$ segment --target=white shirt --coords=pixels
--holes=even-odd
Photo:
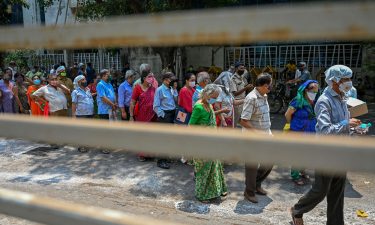
[[[49,103],[49,108],[50,112],[55,112],[63,109],[67,109],[67,100],[64,93],[63,92],[60,88],[55,88],[49,85],[40,88],[32,94],[35,96],[42,97],[44,97]]]

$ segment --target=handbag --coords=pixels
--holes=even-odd
[[[175,116],[174,123],[179,124],[188,124],[191,116],[191,113],[188,113],[184,108],[178,107],[176,110]]]

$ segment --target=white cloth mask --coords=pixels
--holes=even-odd
[[[317,93],[313,92],[307,92],[307,95],[310,100],[313,101],[315,100]]]
[[[346,93],[352,89],[353,85],[352,86],[352,81],[349,81],[345,82],[339,85],[339,90],[342,92]]]

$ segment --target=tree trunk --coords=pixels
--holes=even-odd
[[[163,69],[169,65],[169,63],[172,67],[174,63],[174,54],[177,48],[175,47],[153,47],[153,51],[159,55],[161,59],[162,65],[162,69]]]

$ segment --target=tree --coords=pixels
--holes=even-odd
[[[12,6],[18,4],[24,7],[28,7],[30,5],[28,5],[26,0],[0,0],[0,25],[8,25],[11,23],[12,13]],[[5,54],[4,52],[0,52],[0,68],[3,68],[4,66],[4,60]]]

